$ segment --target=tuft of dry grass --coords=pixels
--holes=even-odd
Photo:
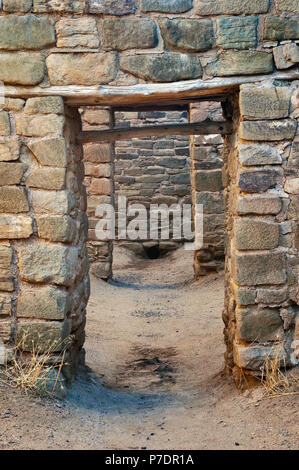
[[[20,389],[27,394],[30,393],[36,396],[53,398],[59,396],[59,387],[61,392],[63,380],[61,375],[62,367],[66,365],[65,358],[66,352],[73,340],[72,335],[63,340],[50,342],[46,350],[41,350],[32,343],[32,352],[28,355],[24,355],[22,346],[26,341],[26,334],[15,344],[12,361],[7,364],[4,371],[5,380],[11,387]],[[55,351],[60,350],[59,354]]]
[[[293,374],[287,371],[285,367],[281,368],[281,360],[278,352],[273,358],[267,357],[263,368],[261,381],[264,388],[264,398],[272,398],[281,396],[294,395],[299,395],[298,387],[299,379]]]

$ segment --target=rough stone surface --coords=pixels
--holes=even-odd
[[[249,370],[262,371],[265,363],[266,359],[275,359],[278,357],[282,365],[284,364],[287,358],[287,355],[284,349],[280,346],[276,347],[252,346],[246,346],[234,344],[234,360],[237,366]]]
[[[0,186],[7,185],[16,185],[20,183],[22,179],[27,168],[27,164],[10,162],[8,163],[0,163]]]
[[[187,19],[183,18],[177,19],[160,18],[159,23],[163,38],[167,46],[171,49],[175,49],[185,51],[205,51],[211,49],[214,44],[213,23],[209,20],[205,20]]]
[[[223,51],[215,62],[209,64],[206,68],[206,74],[213,76],[229,76],[240,75],[265,74],[273,72],[274,65],[272,53],[260,51]]]
[[[203,0],[197,2],[196,11],[198,15],[208,15],[233,14],[241,14],[245,13],[249,14],[262,13],[267,13],[269,6],[269,0],[217,0],[211,1]]]
[[[0,161],[11,161],[18,160],[18,159],[20,155],[20,143],[17,141],[11,141],[4,143],[0,143]]]
[[[7,12],[22,12],[24,13],[30,11],[30,10],[32,6],[32,0],[3,0],[2,5],[3,3],[3,10]]]
[[[0,319],[11,315],[11,297],[1,295],[0,298]]]
[[[81,17],[77,18],[63,18],[56,24],[57,42],[57,47],[66,48],[76,48],[80,47],[87,48],[98,48],[100,44],[99,36],[96,19],[89,17]]]
[[[89,0],[89,12],[94,14],[102,13],[111,14],[119,16],[134,13],[136,10],[136,0]]]
[[[196,174],[196,187],[198,191],[219,191],[223,189],[222,176],[222,171],[220,170],[216,170],[212,171],[198,171]]]
[[[264,144],[258,145],[259,144],[245,145],[240,144],[239,149],[240,153],[239,154],[240,161],[243,166],[275,165],[282,163],[282,159],[277,149],[268,145]]]
[[[51,138],[35,141],[31,141],[27,144],[29,148],[41,165],[50,166],[62,168],[67,166],[67,157],[65,141],[63,138]]]
[[[276,182],[275,176],[276,176],[275,172],[269,169],[263,169],[259,170],[241,170],[239,177],[238,185],[241,191],[249,193],[254,192],[262,192],[274,186]]]
[[[42,137],[47,136],[53,134],[57,134],[62,135],[63,131],[64,123],[64,116],[58,116],[55,114],[50,114],[45,116],[29,115],[17,115],[15,120],[16,124],[16,130],[18,134],[30,137]]]
[[[149,12],[154,11],[165,13],[183,13],[190,10],[193,5],[193,0],[141,0],[141,11],[145,12]]]
[[[253,214],[260,215],[264,215],[269,214],[274,215],[278,214],[281,210],[282,206],[282,202],[280,198],[274,195],[268,194],[262,195],[252,195],[244,197],[240,196],[237,201],[237,210],[238,214],[243,215]]]
[[[43,81],[45,71],[45,65],[43,57],[38,53],[21,52],[13,53],[1,52],[0,59],[0,81],[14,85],[36,85]]]
[[[291,197],[291,201],[290,204],[288,208],[288,217],[291,219],[295,220],[299,220],[299,197],[298,195]]]
[[[58,322],[56,321],[48,322],[28,321],[24,321],[18,324],[16,334],[16,342],[21,345],[23,351],[32,352],[34,349],[40,352],[47,352],[50,348],[53,353],[61,351],[63,347],[63,341],[69,334],[69,322]]]
[[[101,84],[106,84],[115,79],[117,71],[116,57],[115,53],[108,53],[94,53],[60,54],[50,54],[46,61],[51,85],[85,85],[85,86]]]
[[[284,118],[289,116],[290,101],[292,90],[288,87],[278,87],[268,88],[264,86],[260,88],[243,86],[241,89],[240,98],[240,108],[242,117],[249,120],[276,119]]]
[[[156,25],[151,19],[129,18],[105,18],[102,23],[103,39],[103,47],[106,49],[124,50],[129,49],[144,49],[157,47],[158,41],[158,35]]]
[[[32,220],[30,217],[9,215],[0,214],[0,239],[16,239],[29,238],[33,232],[32,225]]]
[[[39,237],[45,239],[56,242],[70,242],[74,241],[76,234],[77,227],[75,221],[71,217],[65,216],[64,217],[58,216],[55,217],[46,215],[37,217],[37,223],[38,233]]]
[[[9,136],[11,132],[10,122],[8,113],[5,111],[0,111],[0,135],[3,136]]]
[[[295,142],[295,140],[292,145],[290,156],[288,160],[288,167],[295,168],[299,168],[299,142]]]
[[[120,62],[120,66],[123,71],[130,73],[146,80],[146,79],[158,82],[167,82],[191,79],[194,78],[201,78],[202,74],[202,68],[200,60],[198,57],[185,54],[166,52],[159,55],[134,55],[121,57]]]
[[[34,282],[44,282],[67,286],[71,285],[74,281],[77,273],[76,269],[79,261],[78,256],[78,249],[74,247],[69,247],[61,245],[41,244],[36,243],[20,249],[18,253],[19,257],[19,263],[20,275],[23,280]]]
[[[272,17],[270,16],[265,18],[265,29],[264,36],[265,38],[273,41],[277,40],[281,41],[291,39],[298,39],[299,35],[299,18],[292,18]]]
[[[47,17],[42,17],[40,18],[34,15],[21,16],[15,15],[0,16],[0,48],[5,50],[40,49],[55,44],[55,36],[54,29]]]
[[[21,187],[11,186],[4,186],[0,188],[0,212],[14,213],[27,212],[29,211],[29,207],[25,189]]]
[[[269,221],[257,220],[250,218],[240,218],[235,220],[234,225],[235,245],[238,250],[267,250],[277,248],[279,243],[279,225]]]
[[[238,308],[236,313],[237,323],[237,334],[240,340],[246,341],[247,343],[256,342],[277,341],[283,338],[283,323],[278,309],[272,309],[268,308],[260,309],[256,307],[250,307],[248,308]]]
[[[61,168],[34,168],[28,177],[26,181],[26,185],[30,187],[38,188],[43,189],[53,189],[57,190],[64,189],[65,183],[65,169]]]
[[[259,121],[245,121],[241,123],[240,130],[240,134],[241,138],[245,140],[266,141],[277,141],[289,139],[290,140],[294,138],[297,127],[297,121],[290,119],[287,119],[279,121],[265,121],[267,120]]]
[[[64,110],[64,106],[62,97],[56,96],[51,97],[47,97],[33,98],[28,99],[24,108],[24,112],[30,114],[35,114],[39,113],[44,114],[52,114],[50,113],[58,114],[62,114]]]
[[[272,253],[259,253],[250,254],[252,253],[234,254],[232,261],[232,274],[235,280],[239,285],[244,286],[264,285],[271,284],[278,285],[286,282],[286,261],[285,254],[281,252],[274,252]]]
[[[256,47],[257,43],[257,35],[258,17],[242,17],[238,18],[234,17],[225,17],[217,19],[217,45],[225,49],[247,49],[251,48]]]
[[[67,214],[71,212],[75,205],[75,201],[73,195],[68,191],[53,191],[35,190],[31,190],[32,198],[32,202],[33,208],[36,213],[49,214],[63,215]]]
[[[43,287],[39,286],[38,288],[22,286],[17,302],[17,318],[30,318],[52,320],[64,320],[64,319],[69,308],[67,291],[55,287],[47,286]]]

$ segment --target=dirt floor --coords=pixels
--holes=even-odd
[[[65,401],[52,401],[29,397],[4,385],[0,385],[0,449],[244,449],[299,449],[299,395],[261,400],[262,390],[258,389],[240,394],[223,372],[223,356],[224,350],[221,315],[223,303],[223,275],[212,275],[196,283],[192,282],[192,252],[181,250],[163,259],[153,260],[137,259],[119,247],[115,252],[114,280],[109,284],[92,278],[92,293],[88,310],[86,348],[89,371],[76,380]]]

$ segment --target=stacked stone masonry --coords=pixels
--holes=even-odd
[[[192,201],[204,199],[214,212],[203,214],[209,231],[211,220],[221,232],[220,192],[223,191],[225,212],[226,294],[224,313],[227,367],[237,379],[247,373],[259,374],[266,358],[277,353],[286,364],[294,366],[294,341],[299,341],[298,290],[298,147],[299,9],[297,0],[22,0],[2,0],[0,7],[0,79],[4,84],[5,99],[0,111],[0,195],[1,273],[0,356],[3,363],[6,353],[11,352],[15,340],[25,335],[24,349],[27,353],[38,337],[39,348],[73,334],[66,374],[70,378],[83,352],[85,308],[88,296],[87,223],[82,148],[75,142],[81,128],[79,108],[89,105],[113,106],[112,101],[134,106],[141,100],[148,104],[157,96],[187,103],[203,99],[221,98],[225,116],[234,121],[234,133],[224,137],[222,184],[216,155],[216,168],[205,169],[197,158],[197,148],[206,146],[198,137],[191,139]],[[105,172],[113,171],[114,149],[110,143],[98,151],[107,154],[107,160],[99,163],[99,180],[94,197],[113,199],[114,187]],[[209,262],[216,264],[218,253],[210,259],[205,245],[196,256],[195,266],[199,274]],[[102,244],[103,251],[110,260],[110,247]]]

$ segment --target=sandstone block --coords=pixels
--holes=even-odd
[[[241,114],[246,120],[278,119],[289,116],[290,102],[292,91],[289,87],[275,87],[271,88],[263,87],[259,88],[257,87],[241,86],[240,103]]]
[[[129,73],[146,80],[151,80],[155,82],[167,82],[183,80],[202,77],[202,68],[200,60],[197,56],[168,52],[164,52],[163,54],[133,55],[124,56],[120,58],[120,68],[125,72]]]
[[[106,84],[114,80],[116,76],[117,71],[116,54],[111,52],[107,53],[97,53],[63,54],[50,54],[46,61],[51,85],[85,85],[85,86],[101,84]],[[91,69],[93,73],[90,73]]]
[[[4,245],[2,242],[0,245],[0,269],[3,270],[8,270],[11,268],[12,256],[12,250],[10,246],[8,245]]]
[[[195,178],[196,184],[196,190],[199,191],[209,191],[214,192],[219,191],[223,189],[222,176],[222,171],[220,170],[214,170],[210,171],[200,171],[196,172]]]
[[[241,75],[264,74],[273,72],[274,65],[273,62],[273,54],[261,51],[223,51],[215,62],[208,64],[206,68],[206,73],[211,76],[228,76]]]
[[[70,326],[68,321],[62,322],[53,321],[49,322],[31,321],[18,322],[16,333],[16,343],[20,344],[23,351],[33,352],[33,350],[41,352],[51,351],[51,353],[59,352],[63,349],[64,339],[70,334]]]
[[[240,218],[234,220],[235,245],[238,250],[267,250],[276,248],[279,244],[279,225],[271,222],[249,218]]]
[[[0,135],[3,136],[9,136],[11,132],[10,126],[9,115],[6,111],[0,111]]]
[[[22,12],[24,13],[30,11],[30,10],[32,6],[32,0],[3,0],[2,5],[3,3],[3,10],[9,12]]]
[[[98,48],[100,43],[99,38],[96,20],[93,18],[84,16],[80,18],[63,18],[58,22],[56,26],[57,38],[57,47],[73,48],[75,47]]]
[[[104,178],[95,178],[97,179],[93,179],[90,188],[90,193],[96,195],[110,195],[111,193],[111,183],[110,179]]]
[[[75,207],[76,201],[74,197],[70,191],[57,191],[31,190],[32,198],[32,203],[34,212],[41,214],[51,214],[62,215],[69,214],[73,209]]]
[[[0,214],[0,239],[18,239],[29,238],[33,232],[32,225],[32,220],[30,217],[9,215]]]
[[[108,125],[110,121],[110,115],[109,110],[104,109],[100,109],[86,108],[84,114],[83,120],[88,124],[93,125]]]
[[[4,317],[11,316],[11,310],[12,312],[11,305],[11,297],[6,295],[1,295],[0,298],[0,319]]]
[[[20,183],[27,169],[27,165],[22,163],[6,163],[2,162],[4,163],[0,163],[0,186],[9,185],[16,185]]]
[[[21,290],[17,302],[17,318],[30,318],[52,320],[64,320],[69,308],[69,300],[67,291],[56,287],[48,286],[31,287],[21,286]]]
[[[86,1],[84,0],[34,0],[33,1],[34,12],[40,13],[53,12],[61,12],[66,13],[64,12],[75,13],[83,13]]]
[[[284,188],[287,193],[294,194],[299,194],[299,178],[297,178],[287,177],[286,180]]]
[[[5,50],[42,49],[51,45],[55,44],[55,34],[54,29],[47,17],[38,17],[34,15],[18,16],[20,15],[8,15],[0,17],[0,48]]]
[[[26,193],[24,188],[20,187],[12,186],[4,186],[0,188],[0,212],[14,213],[27,212],[29,211],[29,207]]]
[[[257,43],[257,35],[258,17],[233,17],[225,17],[217,19],[217,45],[225,49],[247,49],[251,48],[256,47]]]
[[[120,51],[130,49],[140,49],[155,48],[158,44],[158,39],[157,28],[155,22],[148,18],[141,19],[141,18],[112,18],[104,18],[102,23],[103,37],[103,47],[106,49],[115,49]]]
[[[291,201],[288,208],[288,218],[295,220],[299,220],[299,196],[297,195],[291,197]]]
[[[250,253],[234,254],[232,261],[232,274],[235,281],[237,283],[241,286],[248,286],[273,284],[278,285],[286,282],[286,263],[285,254],[281,252],[272,252],[270,253],[262,253],[254,254]]]
[[[240,161],[243,166],[273,165],[282,164],[282,159],[277,149],[268,145],[264,144],[259,144],[257,145],[253,144],[249,145],[244,145],[240,144],[239,147],[239,155]]]
[[[66,172],[64,168],[33,168],[31,172],[26,181],[26,186],[30,187],[42,189],[51,189],[60,190],[65,188],[65,182]]]
[[[0,107],[1,108],[6,111],[21,111],[23,108],[25,104],[25,100],[21,99],[7,98],[5,98],[5,101]]]
[[[39,237],[48,240],[55,242],[72,242],[75,238],[77,234],[77,227],[75,221],[71,217],[65,216],[63,217],[59,216],[55,217],[46,215],[47,216],[38,216],[36,220],[37,222],[38,233]]]
[[[10,161],[19,160],[18,159],[20,155],[20,142],[16,141],[8,141],[10,142],[0,143],[0,161],[6,161],[6,162]]]
[[[64,110],[64,106],[63,99],[57,96],[51,97],[45,97],[31,98],[27,100],[24,110],[25,113],[30,114],[63,114]]]
[[[154,11],[165,13],[182,13],[188,11],[192,8],[193,4],[193,0],[141,0],[141,11],[145,12],[149,12]]]
[[[290,17],[285,18],[281,17],[269,16],[265,18],[265,26],[264,35],[265,39],[276,41],[277,40],[281,41],[291,39],[297,39],[299,36],[299,19],[295,17],[289,18]]]
[[[20,278],[26,281],[38,283],[38,282],[51,283],[68,286],[72,284],[77,275],[79,265],[78,250],[76,247],[69,247],[62,245],[36,243],[20,248],[18,253],[19,257]]]
[[[64,126],[64,116],[58,116],[55,114],[50,114],[45,116],[27,115],[18,115],[15,117],[16,125],[16,130],[17,134],[26,136],[31,137],[42,137],[53,134],[57,134],[62,135]]]
[[[197,2],[196,9],[196,13],[202,16],[206,15],[210,16],[211,15],[232,14],[236,15],[241,14],[246,14],[267,13],[269,6],[269,0],[250,0],[250,2],[247,0],[215,0],[213,1],[201,0]]]
[[[284,365],[287,358],[287,354],[282,346],[265,347],[257,346],[246,346],[235,344],[234,347],[234,362],[238,367],[250,370],[257,370],[261,371],[267,359],[273,359],[277,357],[280,359],[282,365]]]
[[[288,167],[295,168],[299,168],[299,142],[294,141],[292,145],[290,156],[288,160]],[[0,150],[1,152],[1,148],[0,146]]]
[[[295,136],[297,125],[296,121],[289,119],[278,121],[275,120],[271,121],[247,121],[241,122],[240,129],[240,137],[245,140],[266,141],[278,141],[287,139],[292,140]]]
[[[276,173],[270,169],[262,169],[260,170],[241,170],[239,175],[238,186],[241,191],[249,193],[254,192],[262,192],[276,185]]]
[[[244,196],[239,196],[237,202],[237,210],[238,214],[243,215],[251,214],[262,215],[269,214],[274,215],[278,214],[281,210],[282,206],[282,202],[280,198],[274,195],[268,194],[255,195],[243,197]]]
[[[299,6],[297,0],[274,0],[276,9],[279,11],[283,11],[299,13]]]
[[[163,38],[167,46],[174,49],[185,51],[205,51],[211,49],[214,44],[214,40],[213,25],[211,20],[207,20],[187,19],[183,18],[177,19],[160,18],[159,23]]]
[[[36,85],[43,81],[45,71],[45,65],[43,57],[39,53],[15,52],[11,53],[1,52],[0,59],[0,81],[14,85]]]
[[[239,340],[246,341],[247,343],[258,342],[277,341],[283,339],[284,334],[283,329],[283,322],[278,309],[272,308],[266,308],[251,307],[247,308],[237,308],[236,313],[237,336]]]
[[[64,138],[51,138],[49,139],[38,140],[30,141],[27,145],[28,147],[35,156],[41,165],[46,166],[51,166],[56,167],[63,168],[67,166],[67,158],[66,147]]]
[[[119,16],[135,13],[137,7],[136,0],[89,0],[89,12],[97,14],[101,13],[106,14],[111,14]]]
[[[112,158],[112,148],[110,144],[100,143],[102,144],[88,144],[84,146],[84,160],[89,162],[96,163],[106,163],[111,162]]]

